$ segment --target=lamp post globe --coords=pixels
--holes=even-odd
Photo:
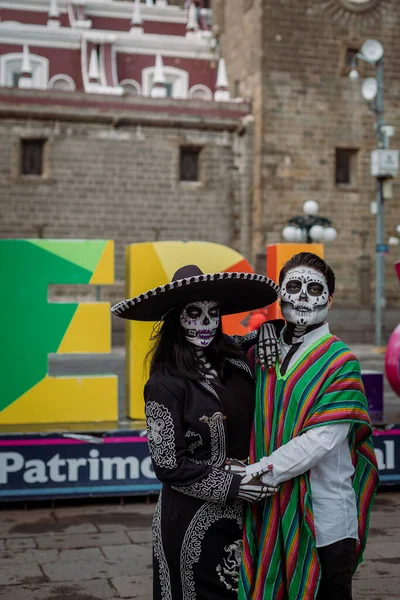
[[[363,97],[367,102],[371,102],[376,97],[378,90],[378,83],[375,77],[369,77],[368,78],[364,80],[363,85],[362,83],[361,93]]]
[[[325,228],[320,225],[313,225],[311,228],[309,233],[312,240],[316,242],[322,241],[324,238],[324,229]]]
[[[359,80],[359,74],[357,70],[356,69],[352,69],[349,74],[349,79],[353,82],[355,82]]]
[[[296,242],[297,240],[297,228],[289,225],[283,229],[282,234],[284,239],[288,242]]]
[[[324,242],[331,242],[337,239],[337,232],[335,228],[333,227],[327,227],[325,228],[324,229],[323,238]]]
[[[303,215],[298,215],[290,218],[282,232],[283,237],[286,242],[293,243],[298,242],[302,243],[325,242],[336,240],[337,233],[331,221],[327,218],[319,215],[319,204],[314,200],[309,200],[303,203]]]
[[[319,209],[319,206],[317,202],[313,200],[307,200],[303,205],[303,210],[306,215],[311,215],[313,216],[317,214]]]

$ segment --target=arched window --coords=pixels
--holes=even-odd
[[[18,81],[21,74],[22,60],[22,53],[11,53],[0,56],[0,85],[11,87],[18,86]],[[46,89],[48,82],[48,59],[38,55],[30,54],[30,61],[32,69],[32,88]]]
[[[199,84],[192,86],[189,91],[189,98],[193,99],[202,100],[211,100],[213,99],[213,95],[210,89],[206,86],[201,84]]]
[[[75,91],[76,88],[74,80],[70,76],[63,74],[57,74],[50,79],[48,83],[48,88],[57,90],[66,91]]]
[[[174,98],[187,98],[188,94],[189,72],[173,67],[163,66],[163,70],[166,80],[167,96]],[[149,67],[142,70],[142,88],[144,96],[150,96],[154,77],[155,67]]]
[[[132,79],[126,79],[121,81],[119,85],[124,89],[125,94],[133,96],[141,96],[142,94],[142,89],[139,83],[136,81]]]

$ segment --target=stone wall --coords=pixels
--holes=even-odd
[[[249,108],[236,106],[232,118],[219,112],[221,107],[211,103],[192,104],[194,114],[184,114],[188,103],[173,101],[158,101],[158,106],[164,106],[163,123],[160,115],[152,112],[155,101],[138,100],[139,106],[121,104],[127,119],[116,126],[116,108],[89,115],[87,111],[77,107],[73,115],[58,105],[61,95],[44,119],[45,108],[40,103],[41,93],[32,93],[37,102],[37,115],[28,102],[19,115],[14,108],[7,109],[0,95],[0,238],[60,238],[113,239],[116,243],[116,276],[120,281],[124,276],[124,247],[132,243],[157,240],[200,240],[217,242],[243,251],[248,236],[241,226],[248,207],[249,180],[245,185],[249,162],[246,131],[240,123]],[[19,140],[26,137],[46,137],[45,174],[41,177],[19,175]],[[180,148],[183,144],[201,147],[199,162],[200,176],[197,182],[182,182],[179,176]],[[20,107],[28,96],[14,90],[16,104]],[[174,110],[174,116],[168,116],[169,109]],[[110,123],[98,121],[106,119],[108,114]],[[182,113],[175,114],[181,105]],[[209,116],[214,109],[216,116]],[[240,134],[234,132],[240,126]]]
[[[370,10],[356,12],[346,9],[340,0],[244,0],[237,2],[214,0],[213,6],[215,19],[221,30],[220,41],[227,66],[232,94],[236,91],[253,99],[256,135],[254,148],[253,211],[252,238],[253,258],[267,242],[281,241],[281,231],[289,218],[302,213],[302,203],[310,198],[319,202],[321,215],[331,219],[339,234],[337,240],[326,248],[326,257],[334,269],[338,278],[337,299],[342,305],[374,304],[375,218],[370,211],[370,205],[375,197],[375,180],[370,174],[370,151],[375,147],[374,118],[360,94],[360,84],[364,78],[375,74],[375,68],[365,64],[360,67],[360,81],[357,85],[349,81],[345,64],[346,49],[359,47],[368,38],[377,38],[385,47],[385,115],[387,123],[395,126],[398,132],[392,142],[392,147],[400,147],[400,40],[399,36],[400,4],[392,0],[378,0],[370,4]],[[352,185],[335,185],[335,158],[336,148],[356,149],[355,179]],[[392,265],[399,256],[398,250],[391,249],[386,261],[386,287],[388,306],[399,307],[400,288]],[[393,198],[386,202],[386,238],[395,234],[395,226],[400,223],[400,185],[398,179],[393,186]],[[360,282],[360,262],[368,267]],[[367,237],[363,253],[360,232]]]

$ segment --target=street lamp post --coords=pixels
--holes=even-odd
[[[377,149],[371,152],[371,174],[376,177],[376,281],[375,344],[380,347],[383,341],[382,332],[382,315],[385,304],[384,273],[384,257],[387,252],[387,247],[384,237],[384,185],[387,180],[397,174],[398,168],[398,150],[389,150],[389,138],[394,135],[394,128],[386,125],[384,119],[384,48],[377,40],[368,40],[361,46],[361,52],[356,54],[353,59],[349,76],[352,81],[357,81],[359,76],[356,67],[358,59],[376,67],[376,78],[370,77],[363,82],[361,93],[364,98],[369,104],[370,108],[376,115],[376,121],[375,125],[376,133]]]
[[[283,238],[288,242],[305,242],[309,243],[318,242],[328,242],[333,241],[337,238],[337,233],[330,220],[317,214],[319,209],[319,204],[311,199],[303,204],[303,209],[304,215],[297,216],[290,218],[286,226],[282,232]]]

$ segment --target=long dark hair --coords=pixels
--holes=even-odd
[[[160,327],[155,329],[151,338],[154,344],[146,358],[146,365],[150,364],[150,376],[157,372],[166,373],[175,376],[187,377],[191,379],[199,379],[200,375],[195,354],[195,346],[185,339],[184,330],[180,322],[180,313],[183,307],[176,307],[166,314]],[[225,358],[238,358],[246,361],[245,352],[227,336],[222,333],[222,325],[220,321],[215,337],[209,346],[204,349],[208,360],[217,372],[220,379],[224,378]]]

